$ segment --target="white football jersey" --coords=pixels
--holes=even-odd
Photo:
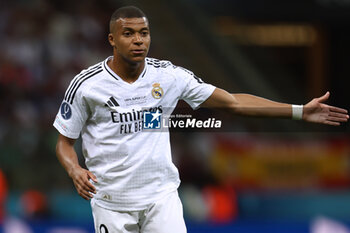
[[[87,168],[97,177],[98,183],[94,183],[98,192],[94,196],[97,205],[109,209],[123,211],[135,211],[145,209],[150,204],[177,189],[180,183],[178,171],[172,161],[169,134],[167,130],[158,131],[154,130],[148,131],[143,129],[143,110],[157,111],[165,115],[170,115],[176,106],[179,99],[184,99],[194,110],[213,93],[215,87],[205,83],[191,72],[183,68],[175,66],[170,62],[147,58],[145,68],[137,80],[131,84],[124,81],[108,67],[107,62],[111,57],[106,60],[84,70],[71,81],[53,125],[64,136],[75,139],[81,134],[83,151]]]

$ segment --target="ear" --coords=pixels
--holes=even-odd
[[[112,33],[109,33],[108,36],[108,40],[111,46],[114,47],[115,47],[114,37]]]

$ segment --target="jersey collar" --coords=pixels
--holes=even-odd
[[[123,80],[123,79],[118,76],[107,64],[108,61],[113,58],[113,56],[109,56],[103,63],[104,69],[115,79],[119,81],[125,82],[126,83],[130,85],[134,84],[132,82],[131,84],[124,81]],[[146,73],[147,68],[147,64],[145,64],[144,70],[143,70],[138,78],[134,83],[136,83],[139,79],[144,77]]]

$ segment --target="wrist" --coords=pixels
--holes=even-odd
[[[76,171],[80,169],[81,167],[78,165],[74,165],[72,166],[68,169],[67,170],[68,176],[72,178],[75,176]]]
[[[305,106],[301,105],[294,105],[293,103],[292,108],[292,119],[295,120],[302,120],[303,116],[303,107]]]

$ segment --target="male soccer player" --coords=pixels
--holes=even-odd
[[[151,42],[149,23],[144,13],[136,7],[127,6],[116,10],[111,17],[108,39],[114,54],[103,61],[84,70],[71,81],[53,125],[60,132],[56,147],[57,157],[73,181],[79,195],[91,202],[96,232],[171,233],[181,233],[186,232],[181,203],[178,196],[177,189],[180,183],[178,171],[172,162],[169,137],[169,132],[145,131],[142,126],[142,114],[145,109],[168,115],[173,111],[179,99],[184,99],[194,110],[202,106],[224,108],[235,114],[271,117],[299,118],[306,121],[333,125],[337,125],[348,120],[347,110],[326,105],[321,103],[328,99],[329,93],[308,103],[304,106],[299,106],[275,102],[247,94],[230,94],[224,90],[205,83],[190,71],[176,66],[169,62],[146,57]],[[82,137],[83,152],[88,170],[79,166],[77,156],[73,146],[80,133]]]

